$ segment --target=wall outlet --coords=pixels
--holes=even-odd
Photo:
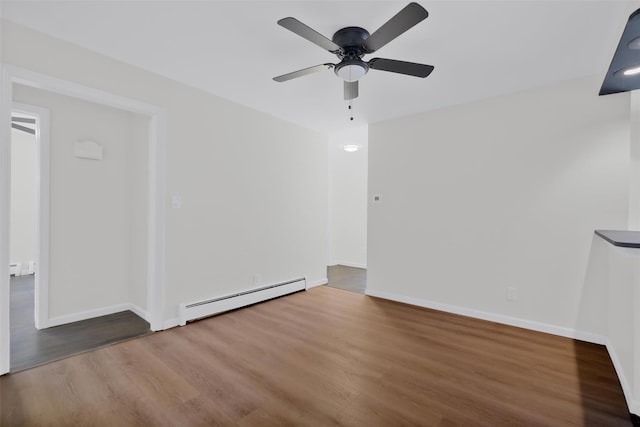
[[[512,302],[517,300],[518,298],[518,292],[517,288],[513,287],[507,287],[507,300]]]

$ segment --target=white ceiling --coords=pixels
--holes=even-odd
[[[44,1],[0,1],[2,17],[117,59],[310,128],[329,133],[356,126],[594,74],[604,75],[626,22],[629,6],[628,1],[482,1],[420,1],[430,14],[428,18],[371,56],[403,60],[434,65],[436,70],[426,79],[372,70],[360,82],[360,96],[354,103],[355,120],[350,123],[341,81],[331,70],[282,83],[273,82],[272,77],[317,64],[337,61],[335,56],[276,24],[278,19],[292,15],[329,38],[344,26],[361,26],[372,32],[406,5],[408,1]]]

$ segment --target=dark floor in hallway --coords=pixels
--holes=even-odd
[[[366,269],[351,267],[340,265],[336,265],[327,267],[328,273],[328,286],[349,291],[357,292],[364,294],[366,289]]]
[[[10,315],[11,337],[11,373],[117,342],[151,333],[148,323],[132,312],[128,311],[40,330],[35,329],[34,316],[34,275],[11,277],[11,306]]]

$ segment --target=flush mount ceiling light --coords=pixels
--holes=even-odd
[[[368,65],[364,61],[358,60],[347,62],[344,61],[335,66],[335,73],[346,82],[353,82],[357,81],[367,73],[369,69]]]
[[[349,144],[343,146],[344,151],[349,152],[354,152],[358,151],[359,148],[358,145],[353,144]]]
[[[599,94],[604,95],[623,92],[640,89],[640,8],[630,15],[602,85]]]

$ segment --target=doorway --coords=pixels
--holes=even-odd
[[[163,315],[164,307],[164,257],[165,151],[165,111],[157,107],[131,99],[10,65],[4,65],[2,71],[2,90],[0,94],[0,118],[4,124],[0,138],[0,202],[0,375],[8,373],[10,369],[11,341],[10,330],[10,238],[8,233],[10,228],[10,162],[11,142],[10,121],[13,108],[13,85],[18,84],[51,92],[142,115],[147,118],[147,136],[148,144],[145,155],[148,161],[145,186],[147,195],[143,202],[147,207],[147,234],[145,243],[147,258],[142,264],[146,270],[146,303],[140,313],[150,324],[153,331],[164,329]],[[48,276],[38,272],[47,265],[47,260],[37,259],[35,264],[36,278]],[[57,316],[61,323],[68,323],[82,317],[87,313],[78,313],[73,316]],[[37,307],[39,300],[49,300],[41,295],[35,298],[35,316],[47,308],[47,303]],[[50,317],[39,318],[40,323],[50,320]],[[38,293],[38,287],[35,283],[34,293]],[[112,313],[115,308],[121,307],[107,307]],[[41,214],[41,218],[47,219],[48,215]],[[42,327],[53,326],[50,322]],[[129,308],[133,304],[123,304]],[[43,210],[47,206],[42,204]],[[41,244],[43,248],[49,246]],[[38,234],[43,235],[42,230]]]
[[[327,269],[328,286],[361,293],[366,292],[367,232],[367,191],[368,169],[368,126],[359,126],[329,136],[329,265]]]
[[[49,110],[31,105],[15,103],[11,116],[11,140],[10,251],[10,330],[11,356],[10,371],[15,372],[136,336],[150,334],[148,323],[130,311],[125,311],[80,321],[74,321],[54,327],[56,319],[49,318],[50,296],[55,300],[56,292],[50,293],[50,281],[48,244],[49,238],[48,222],[52,216],[49,202],[50,180],[49,168],[51,164],[49,130]],[[70,210],[63,214],[70,217],[78,207],[66,202]],[[54,246],[60,247],[59,239],[54,241]]]
[[[36,210],[36,157],[37,141],[36,132],[38,124],[36,122],[37,117],[15,109],[11,116],[11,221],[10,272],[13,276],[33,275],[35,271],[36,247],[36,221],[37,217]]]
[[[48,317],[49,235],[49,110],[35,106],[13,102],[11,114],[11,154],[10,167],[11,171],[10,206],[10,273],[15,277],[24,277],[19,283],[31,283],[25,294],[31,294],[29,304],[34,307],[30,311],[29,319],[37,328],[41,328]]]

